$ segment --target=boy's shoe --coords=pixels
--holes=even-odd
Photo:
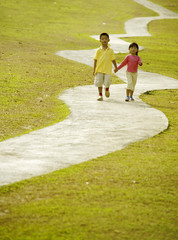
[[[125,99],[126,103],[127,102],[129,101],[129,97],[127,96]]]
[[[132,97],[130,97],[130,101],[134,101],[134,98]]]
[[[99,96],[97,100],[99,101],[103,101],[103,96]]]
[[[110,95],[110,94],[109,90],[106,90],[105,88],[105,95],[108,99]]]

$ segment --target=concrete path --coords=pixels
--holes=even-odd
[[[32,177],[47,173],[92,159],[126,147],[128,144],[151,137],[166,129],[168,125],[168,121],[165,115],[161,112],[144,103],[139,99],[139,95],[145,91],[159,89],[169,89],[178,88],[178,84],[177,80],[157,74],[139,71],[139,76],[135,94],[135,102],[126,103],[124,100],[125,96],[125,84],[111,86],[111,97],[101,102],[96,102],[97,90],[94,86],[88,86],[78,87],[66,90],[59,98],[66,102],[70,108],[71,113],[67,119],[59,123],[49,127],[26,134],[22,136],[10,139],[0,143],[0,185],[4,185]],[[147,30],[147,24],[153,20],[168,18],[178,18],[178,15],[164,8],[145,0],[134,0],[137,2],[159,13],[159,17],[135,18],[130,20],[125,23],[126,34],[110,35],[111,41],[111,47],[117,52],[128,52],[128,47],[129,43],[118,38],[122,37],[145,36],[151,36]],[[95,50],[71,51],[62,51],[55,53],[61,56],[76,61],[93,66],[93,60]],[[116,74],[126,82],[125,73],[125,69]],[[91,37],[98,39],[98,36]]]

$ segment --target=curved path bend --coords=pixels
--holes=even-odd
[[[165,115],[161,112],[151,107],[139,99],[139,95],[144,92],[149,90],[164,89],[173,89],[178,88],[178,83],[175,79],[164,76],[158,74],[139,71],[139,76],[135,94],[135,102],[128,103],[124,102],[125,94],[125,84],[111,85],[111,97],[101,102],[96,102],[97,90],[93,85],[72,88],[65,91],[58,97],[66,102],[70,108],[71,112],[67,119],[52,126],[1,142],[0,143],[0,185],[4,185],[50,172],[89,160],[123,148],[131,143],[151,137],[166,129],[168,125],[168,121]],[[151,20],[178,18],[177,14],[162,7],[146,0],[134,0],[138,3],[157,12],[160,16],[152,17],[136,18],[128,20],[125,24],[125,28],[126,34],[118,34],[110,35],[110,43],[115,52],[127,52],[129,43],[120,39],[120,37],[151,36],[147,29],[147,25]],[[72,51],[61,51],[56,53],[57,55],[76,61],[93,66],[93,56],[96,49],[92,50]],[[123,80],[126,81],[124,68],[116,74]],[[92,36],[93,38],[98,39],[98,36]]]

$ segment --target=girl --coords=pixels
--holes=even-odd
[[[132,101],[134,101],[133,95],[135,88],[135,87],[137,80],[137,75],[138,65],[142,66],[143,63],[138,55],[139,48],[137,43],[134,42],[129,45],[129,50],[130,54],[126,56],[123,62],[118,66],[118,70],[119,70],[126,65],[127,65],[127,72],[126,70],[127,82],[126,97],[125,101],[129,101],[129,99]]]

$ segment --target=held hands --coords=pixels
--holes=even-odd
[[[118,70],[118,68],[115,68],[114,70],[115,74]]]

